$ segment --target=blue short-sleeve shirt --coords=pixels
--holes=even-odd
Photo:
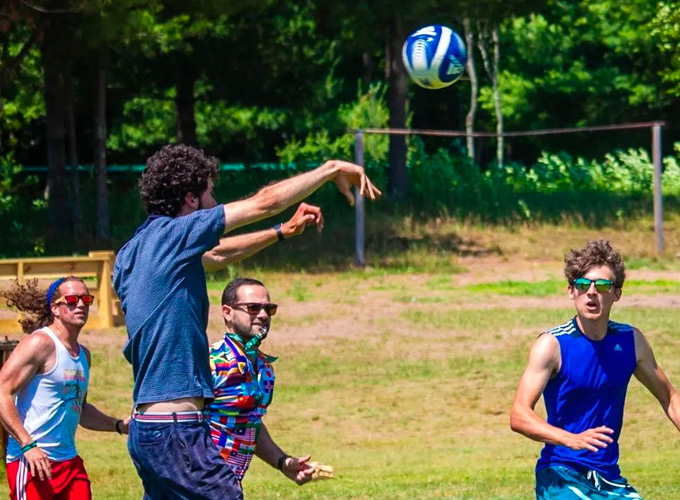
[[[211,209],[199,210],[188,215],[174,218],[166,216],[150,217],[118,253],[114,269],[114,286],[120,299],[128,333],[128,340],[122,352],[133,367],[135,405],[166,401],[187,397],[213,398],[208,351],[209,347],[206,333],[209,305],[205,275],[202,263],[202,254],[216,246],[225,229],[224,207],[220,205]]]

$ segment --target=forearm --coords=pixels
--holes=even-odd
[[[273,467],[277,469],[279,460],[282,456],[286,455],[278,445],[272,439],[265,425],[263,424],[258,437],[257,445],[255,455],[259,458]]]
[[[223,268],[230,264],[245,259],[269,246],[277,241],[278,237],[274,228],[265,230],[221,239],[219,244],[214,248],[203,255],[203,265],[206,271],[215,271]]]
[[[525,436],[533,440],[549,444],[558,445],[566,445],[567,441],[571,434],[564,430],[550,424],[540,417],[531,409],[513,409],[511,416],[511,426],[512,430]]]
[[[671,395],[669,401],[667,408],[664,408],[668,417],[678,430],[680,430],[680,394],[674,390]]]
[[[105,414],[94,406],[88,403],[84,403],[81,413],[80,424],[83,427],[90,430],[108,432],[115,432],[117,419]]]
[[[262,188],[252,198],[224,205],[225,217],[225,233],[237,228],[277,214],[294,204],[304,199],[310,195],[325,183],[335,178],[340,170],[335,161],[328,161],[316,169]]]
[[[0,420],[11,436],[22,446],[29,444],[34,440],[32,438],[23,425],[20,418],[12,394],[2,393],[0,395]]]

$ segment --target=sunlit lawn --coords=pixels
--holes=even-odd
[[[334,465],[337,479],[297,487],[275,470],[256,461],[244,482],[247,499],[517,499],[533,498],[533,466],[541,445],[511,432],[508,425],[508,414],[516,383],[526,360],[530,344],[540,331],[567,320],[573,313],[558,274],[533,283],[509,278],[462,286],[450,274],[406,275],[356,272],[342,274],[306,275],[275,274],[260,276],[269,284],[273,299],[281,304],[266,350],[276,355],[277,391],[266,421],[274,438],[289,454],[307,454]],[[635,379],[631,384],[621,447],[623,472],[646,499],[672,499],[680,497],[680,437],[657,403]],[[80,430],[77,442],[92,479],[94,495],[97,499],[141,498],[142,490],[121,436]],[[130,411],[131,373],[119,350],[126,334],[119,329],[88,333],[83,340],[95,351],[89,400],[104,410],[123,416]],[[647,334],[665,371],[680,384],[680,338],[677,334],[680,312],[676,307],[637,308],[621,307],[613,319],[636,324]],[[629,294],[661,296],[680,292],[677,282],[660,279],[655,281],[631,281]],[[544,301],[546,306],[503,307],[503,297],[509,295],[518,300]],[[220,322],[212,317],[211,339],[219,335]],[[216,296],[221,285],[210,286]],[[500,305],[486,308],[488,300]]]

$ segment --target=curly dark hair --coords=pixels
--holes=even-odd
[[[571,250],[565,256],[565,263],[564,274],[570,285],[578,278],[582,276],[594,267],[607,265],[612,271],[614,276],[613,282],[615,288],[622,288],[626,279],[624,262],[620,254],[614,250],[609,241],[603,240],[591,240],[585,247],[579,250]]]
[[[226,305],[233,306],[236,302],[238,289],[243,286],[261,286],[266,288],[264,284],[258,280],[250,278],[237,278],[232,281],[228,283],[223,291],[222,298],[222,305]]]
[[[27,316],[19,320],[21,326],[24,333],[31,333],[50,324],[55,320],[50,307],[47,303],[47,297],[48,289],[44,290],[38,287],[38,279],[34,279],[26,281],[25,285],[19,284],[18,280],[15,280],[12,286],[7,290],[0,292],[0,295],[5,297],[9,308],[14,309],[26,315]],[[67,276],[62,283],[73,281],[84,282],[81,278],[73,276]],[[55,291],[52,298],[52,304],[61,296],[60,289],[61,283]]]
[[[173,217],[177,216],[183,205],[186,194],[191,193],[198,197],[205,192],[208,186],[208,179],[216,180],[218,173],[218,162],[216,158],[206,156],[203,151],[183,144],[176,145],[166,145],[148,159],[145,169],[139,181],[140,194],[149,215],[165,215]]]

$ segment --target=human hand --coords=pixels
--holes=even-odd
[[[282,224],[281,225],[281,230],[285,238],[287,238],[301,234],[305,229],[307,224],[315,224],[319,232],[321,232],[324,226],[324,219],[320,208],[315,206],[304,203],[302,202],[290,220]]]
[[[37,477],[42,481],[46,479],[51,479],[52,475],[51,466],[49,459],[43,450],[36,446],[22,454],[27,463],[32,476]]]
[[[129,433],[129,424],[131,420],[131,417],[128,417],[124,419],[123,418],[119,427],[120,430],[123,435],[128,435]]]
[[[343,195],[347,198],[350,206],[354,206],[355,200],[351,190],[351,186],[357,186],[361,195],[365,196],[372,200],[381,196],[382,192],[376,187],[372,183],[366,175],[363,167],[348,162],[337,160],[332,160],[334,166],[338,168],[338,172],[334,178],[334,182]]]
[[[578,434],[572,434],[565,445],[572,449],[577,450],[586,449],[593,452],[597,452],[601,449],[607,448],[608,444],[613,443],[613,439],[609,435],[614,434],[614,430],[605,426],[598,426],[600,427],[590,429]]]
[[[308,462],[312,456],[308,455],[303,457],[287,457],[282,466],[282,473],[287,477],[295,482],[300,486],[309,482],[313,479],[314,467]]]

